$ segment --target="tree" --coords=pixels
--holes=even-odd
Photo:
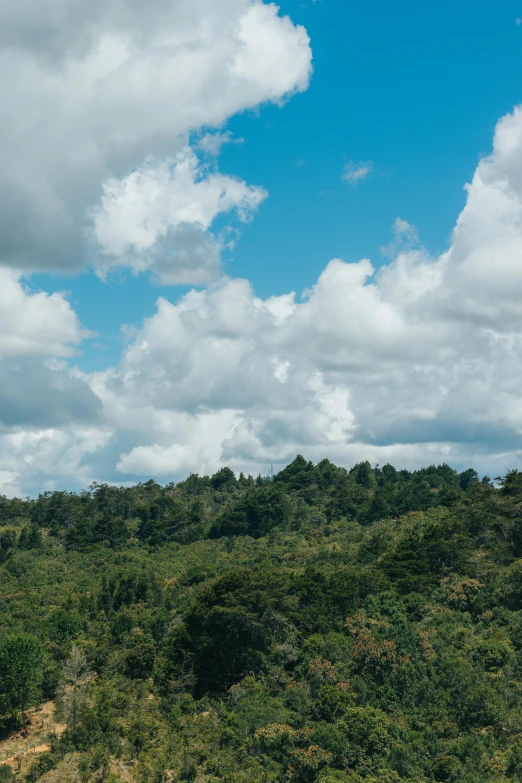
[[[15,547],[16,543],[16,531],[12,529],[8,529],[3,531],[0,535],[0,549],[2,552],[6,552],[10,549]]]
[[[125,674],[132,679],[145,679],[151,676],[156,656],[156,647],[152,639],[143,635],[142,632],[133,636],[132,642],[132,646],[128,651],[125,657]]]
[[[66,719],[68,724],[75,726],[77,721],[78,710],[81,703],[81,688],[92,675],[91,671],[84,653],[77,645],[73,645],[69,656],[63,666],[64,690],[64,695],[62,699]]]
[[[289,526],[292,510],[290,498],[283,490],[280,484],[270,483],[246,492],[243,496],[226,508],[211,526],[209,534],[210,538],[216,538],[233,535],[249,535],[255,538],[266,535],[273,527],[285,528]]]
[[[365,461],[356,465],[350,470],[350,474],[354,476],[356,483],[368,489],[371,489],[375,483],[375,478],[369,462]]]
[[[16,545],[16,533],[13,529],[8,529],[3,531],[0,535],[0,564],[6,561],[12,553],[12,551]]]
[[[210,482],[214,490],[233,489],[237,482],[235,475],[229,467],[223,467],[211,477]]]
[[[33,524],[28,527],[27,526],[22,529],[18,542],[18,548],[22,550],[40,549],[42,542],[42,534],[40,529],[35,525]]]
[[[314,480],[314,467],[312,462],[307,462],[302,455],[298,455],[293,461],[276,475],[274,481],[284,483],[289,489],[298,490],[309,485]]]
[[[43,654],[40,642],[34,637],[25,633],[15,633],[4,636],[0,641],[0,709],[5,715],[14,716],[20,711],[24,712],[36,698],[41,677]]]
[[[367,510],[360,515],[360,522],[363,524],[370,524],[376,521],[382,520],[390,516],[389,508],[386,499],[386,494],[382,491],[376,491]]]
[[[371,766],[376,765],[389,751],[391,744],[391,738],[388,731],[388,718],[382,711],[371,707],[353,707],[346,710],[338,725],[339,729],[343,732],[349,741],[350,747],[347,757],[352,764],[357,764],[364,761]]]

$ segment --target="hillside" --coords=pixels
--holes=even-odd
[[[470,470],[459,474],[446,465],[411,472],[361,463],[348,472],[325,460],[315,466],[300,457],[273,478],[238,477],[226,468],[211,477],[195,477],[163,487],[152,481],[128,489],[96,484],[82,493],[52,492],[28,501],[0,499],[0,711],[2,722],[0,781],[165,783],[169,781],[282,783],[496,783],[522,780],[522,474],[514,471],[494,483]]]

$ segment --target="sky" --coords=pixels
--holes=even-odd
[[[361,460],[410,468],[442,463],[495,476],[518,467],[522,444],[522,100],[522,6],[509,0],[492,9],[491,4],[346,3],[341,0],[283,0],[279,5],[247,0],[152,0],[147,5],[134,0],[0,0],[0,166],[0,494],[26,496],[53,489],[80,489],[95,480],[127,485],[152,477],[161,482],[176,481],[193,472],[212,473],[224,465],[256,475],[287,464],[298,452],[314,462],[326,457],[348,468]]]

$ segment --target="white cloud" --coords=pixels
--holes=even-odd
[[[0,379],[11,419],[0,426],[0,480],[10,491],[87,483],[94,478],[127,481],[150,474],[174,480],[190,471],[212,472],[223,464],[257,473],[271,463],[283,464],[299,451],[312,459],[328,458],[348,466],[361,459],[410,467],[443,460],[462,467],[473,465],[494,475],[516,464],[522,445],[522,309],[522,108],[498,122],[491,155],[479,161],[447,252],[432,258],[420,244],[414,227],[401,217],[392,228],[391,261],[377,270],[367,258],[352,264],[333,258],[307,293],[257,298],[248,281],[222,277],[203,291],[191,291],[174,303],[160,297],[156,312],[131,335],[118,365],[104,372],[87,375],[70,371],[55,357],[66,357],[83,334],[64,296],[30,293],[22,287],[18,273],[1,270],[0,305]],[[200,251],[199,272],[203,280],[217,269],[218,259],[209,228],[215,215],[231,210],[254,210],[264,193],[211,168],[201,171],[193,153],[182,146],[129,170],[114,171],[95,213],[94,231],[114,263],[143,264],[164,279],[194,275],[193,255]],[[183,38],[192,27],[201,79],[199,97],[207,92],[206,79],[215,90],[214,72],[202,55],[241,72],[250,88],[272,100],[266,69],[247,53],[266,48],[264,33],[276,29],[285,40],[305,42],[304,33],[278,18],[271,7],[228,1],[229,22],[221,18],[192,16],[192,5],[181,3],[178,10],[187,26],[171,32]],[[70,29],[65,39],[50,38],[34,58],[60,73],[63,43],[86,54],[97,37],[97,14],[84,7],[86,18],[82,34]],[[42,399],[58,388],[63,396],[55,399],[63,417],[42,422],[42,410],[16,390],[15,378],[27,377],[41,367]],[[127,64],[119,78],[146,92],[148,74],[141,83],[128,55],[110,47],[104,63],[117,56]],[[226,25],[221,42],[228,56],[216,60],[213,47],[215,24]],[[176,266],[162,267],[158,248],[171,249],[177,235]],[[10,22],[20,47],[31,37],[26,21]],[[273,80],[279,95],[285,92],[282,80],[300,88],[296,74],[276,74]],[[154,6],[141,37],[159,36]],[[273,58],[286,62],[274,32]],[[254,7],[258,24],[239,23]],[[35,362],[24,377],[23,358]],[[113,149],[126,149],[125,134]],[[143,42],[135,29],[132,47]],[[70,395],[84,401],[75,408]],[[241,81],[233,75],[234,90]]]
[[[349,264],[333,259],[301,302],[292,294],[262,300],[256,297],[247,281],[225,279],[205,291],[191,292],[175,304],[160,299],[157,313],[146,321],[116,369],[96,377],[93,382],[110,418],[134,445],[125,450],[117,466],[122,475],[160,471],[162,475],[175,474],[181,464],[191,470],[212,470],[227,461],[237,468],[259,470],[264,464],[284,462],[300,450],[316,460],[326,455],[348,466],[356,459],[389,460],[408,466],[438,459],[498,472],[516,463],[518,450],[522,448],[522,394],[518,386],[522,357],[522,207],[522,112],[517,110],[497,124],[493,154],[479,163],[448,252],[432,259],[419,244],[415,228],[402,218],[393,227],[395,257],[376,273],[368,260]]]
[[[94,478],[92,455],[96,455],[98,469],[112,471],[120,455],[111,453],[132,437],[131,407],[114,417],[108,389],[105,394],[105,410],[94,390],[98,382],[63,364],[86,335],[64,295],[31,292],[23,287],[21,273],[46,270],[76,271],[91,263],[103,277],[114,266],[127,266],[135,272],[150,270],[163,282],[202,284],[218,274],[221,246],[231,238],[211,232],[214,218],[227,212],[244,222],[266,196],[263,189],[219,173],[214,158],[231,136],[222,126],[234,114],[270,102],[278,104],[307,87],[311,69],[311,52],[306,31],[279,14],[278,6],[254,0],[222,0],[218,10],[213,0],[152,0],[145,6],[133,0],[42,0],[22,0],[19,4],[0,3],[0,98],[3,118],[0,130],[0,405],[0,485],[14,491],[54,486],[54,482],[80,483]],[[192,413],[185,415],[184,439],[193,423]],[[150,410],[150,421],[157,427],[162,416]],[[199,137],[196,149],[190,150],[187,139]],[[206,421],[203,432],[216,430]]]
[[[123,453],[116,467],[122,473],[133,475],[148,475],[152,473],[157,476],[187,475],[192,472],[214,472],[214,465],[221,461],[221,444],[232,433],[235,423],[235,413],[226,410],[208,414],[203,413],[193,416],[181,414],[170,420],[171,431],[182,441],[164,445],[157,443],[152,445],[135,447],[127,454]]]
[[[18,477],[18,473],[2,470],[0,473],[0,495],[8,497],[20,497],[22,494],[21,488],[17,482]]]
[[[0,433],[0,476],[7,476],[6,483],[16,488],[16,492],[9,491],[8,485],[4,494],[17,495],[35,494],[42,491],[60,489],[67,487],[87,487],[95,477],[87,457],[98,452],[106,445],[110,436],[110,430],[87,427],[23,429],[17,431]]]
[[[0,358],[16,356],[39,356],[58,357],[71,356],[74,352],[74,346],[90,333],[81,328],[77,317],[64,295],[56,293],[50,295],[43,292],[30,293],[21,283],[21,274],[15,270],[0,268]]]
[[[273,357],[272,361],[274,365],[274,377],[281,383],[285,383],[288,377],[288,372],[291,366],[291,362],[289,360],[281,361],[276,357]]]
[[[360,162],[351,161],[345,165],[342,176],[342,179],[355,185],[360,181],[368,177],[373,169],[373,165],[372,161]]]
[[[405,220],[398,217],[395,221],[393,227],[393,240],[388,244],[380,249],[382,254],[393,259],[400,251],[411,250],[414,246],[419,244],[419,239],[416,227]]]
[[[75,355],[78,344],[91,333],[82,329],[75,313],[64,295],[32,291],[23,284],[20,272],[0,267],[0,494],[15,495],[39,489],[54,476],[60,481],[67,477],[75,482],[89,474],[81,469],[80,459],[72,460],[71,456],[82,453],[81,439],[92,441],[95,428],[102,426],[103,414],[101,402],[83,377],[67,367],[64,358]],[[96,448],[102,444],[98,439]]]
[[[213,157],[217,157],[225,144],[242,144],[246,141],[242,138],[234,138],[231,131],[221,132],[218,131],[210,133],[205,133],[197,142],[196,147],[198,151],[201,151],[207,155]]]
[[[162,275],[169,266],[174,279],[179,259],[184,279],[189,279],[184,228],[176,229],[176,216],[169,217],[176,186],[190,188],[178,196],[205,197],[207,173],[199,169],[200,185],[166,176],[167,167],[186,146],[186,134],[199,129],[218,129],[234,114],[269,101],[279,103],[293,93],[307,87],[312,56],[306,31],[278,13],[278,7],[255,0],[222,0],[218,8],[213,0],[153,0],[145,5],[134,0],[53,0],[0,3],[0,100],[2,107],[0,134],[0,164],[3,172],[0,188],[0,263],[27,270],[79,269],[89,261],[96,263],[95,250],[85,244],[93,210],[98,219],[108,200],[119,202],[113,222],[131,209],[129,190],[139,188],[142,205],[137,226],[125,241],[120,227],[104,228],[101,236],[117,249],[156,233],[162,237],[156,252],[164,257]],[[198,249],[194,232],[190,234],[190,252],[194,251],[194,282],[208,275],[208,239],[201,228]],[[243,203],[245,196],[236,192],[240,186],[234,179],[221,177],[232,208],[234,195]],[[144,161],[153,159],[160,192],[151,198],[154,177]],[[208,173],[209,189],[217,185],[220,175]],[[212,219],[205,202],[199,206],[209,225]],[[114,254],[113,263],[119,265],[130,256]],[[171,226],[167,239],[160,229]]]
[[[262,188],[250,187],[238,179],[204,171],[191,148],[185,148],[172,160],[160,162],[151,161],[122,180],[111,179],[105,182],[101,204],[93,212],[94,235],[105,255],[98,261],[101,271],[116,264],[128,266],[137,272],[152,269],[166,283],[206,282],[218,273],[219,248],[217,240],[205,234],[217,215],[235,210],[242,221],[246,221],[267,195]],[[199,237],[198,249],[208,249],[207,260],[197,255],[192,247],[188,264],[182,263],[179,240],[183,238],[181,249],[193,237]],[[165,247],[160,242],[170,237],[169,247]],[[179,242],[172,242],[173,234]]]

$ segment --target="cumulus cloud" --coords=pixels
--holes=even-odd
[[[522,111],[518,109],[498,122],[492,154],[480,161],[468,190],[467,203],[457,222],[449,250],[433,258],[421,247],[415,228],[402,218],[393,226],[393,259],[377,271],[367,259],[354,264],[332,259],[313,287],[300,300],[293,294],[261,300],[245,280],[224,279],[204,291],[192,291],[175,304],[160,298],[156,314],[147,320],[124,354],[120,366],[91,380],[118,432],[132,433],[116,465],[123,478],[150,473],[166,476],[193,470],[211,470],[226,462],[237,468],[256,470],[272,461],[282,464],[300,450],[315,459],[326,455],[348,465],[360,457],[409,465],[443,460],[497,472],[515,464],[517,451],[522,447],[522,395],[518,384],[522,357],[522,210]]]
[[[206,234],[216,216],[235,210],[242,221],[246,221],[267,195],[263,188],[247,186],[243,181],[216,173],[207,173],[192,150],[186,147],[174,159],[160,162],[149,160],[145,165],[122,180],[112,179],[105,182],[100,205],[93,212],[94,236],[104,253],[97,266],[102,271],[118,263],[131,268],[137,272],[151,269],[166,283],[206,282],[218,273],[219,241]],[[183,262],[183,249],[190,251],[186,254],[188,263]]]
[[[146,6],[133,0],[42,0],[22,0],[17,4],[0,1],[0,99],[3,107],[0,134],[0,426],[0,491],[49,489],[55,480],[77,483],[93,479],[92,454],[98,454],[97,470],[111,471],[126,443],[132,443],[132,428],[118,432],[116,420],[110,421],[107,391],[104,408],[94,389],[97,383],[65,363],[87,336],[64,295],[29,291],[21,275],[48,270],[78,271],[90,263],[103,277],[114,267],[128,267],[135,273],[150,271],[164,283],[203,284],[218,275],[222,245],[231,237],[211,231],[215,218],[227,212],[241,222],[249,219],[266,195],[263,189],[219,173],[216,158],[222,144],[232,140],[223,126],[231,115],[270,102],[278,104],[307,87],[311,69],[311,52],[306,31],[279,13],[278,6],[256,0],[223,0],[218,9],[212,0],[152,0]],[[191,150],[188,139],[199,139]]]
[[[39,356],[60,357],[69,356],[74,353],[74,346],[90,335],[88,331],[81,328],[78,318],[65,297],[57,293],[50,295],[44,292],[31,293],[23,285],[19,271],[0,267],[0,359],[12,356]]]
[[[0,264],[28,270],[79,269],[89,261],[96,264],[96,249],[88,246],[94,216],[94,234],[117,266],[127,261],[135,271],[138,263],[126,250],[146,244],[145,258],[154,258],[151,243],[155,236],[168,258],[162,263],[175,269],[179,257],[187,280],[186,257],[183,252],[184,237],[176,238],[176,226],[187,233],[176,206],[184,197],[191,201],[197,218],[187,224],[198,230],[202,248],[195,255],[194,282],[209,275],[197,268],[198,261],[209,267],[205,228],[198,228],[200,217],[207,226],[222,209],[253,207],[254,191],[230,178],[208,174],[191,164],[197,183],[172,164],[178,154],[186,156],[187,133],[196,129],[220,128],[231,115],[267,101],[278,103],[307,86],[312,62],[307,31],[279,14],[277,6],[254,0],[223,0],[218,8],[213,0],[153,0],[145,5],[134,0],[58,0],[39,2],[24,0],[19,3],[0,2],[0,38],[3,54],[0,64],[0,100],[4,111],[0,131],[0,163],[3,171],[0,189]],[[127,239],[119,235],[119,222],[125,215],[137,218],[138,225]],[[208,192],[220,184],[225,188],[224,198],[209,213]],[[175,247],[164,246],[168,236]]]
[[[61,490],[65,487],[74,488],[87,487],[95,477],[89,458],[99,454],[107,444],[111,433],[106,429],[80,425],[75,427],[63,428],[25,428],[14,431],[0,433],[0,481],[3,481],[3,492],[0,483],[0,494],[13,495],[34,495],[47,490]]]
[[[31,291],[22,281],[20,273],[10,269],[0,269],[0,494],[12,495],[40,489],[54,472],[60,478],[75,475],[74,481],[83,474],[78,459],[71,461],[55,446],[68,441],[71,452],[77,455],[81,450],[78,441],[82,426],[86,440],[92,443],[94,427],[104,428],[102,403],[83,376],[66,365],[65,358],[75,355],[79,342],[90,334],[81,328],[77,317],[64,295]]]
[[[133,332],[117,366],[87,376],[64,363],[83,333],[65,297],[26,291],[18,272],[0,269],[0,379],[5,420],[0,422],[0,490],[25,492],[98,480],[131,481],[151,475],[171,480],[192,471],[212,472],[224,464],[254,472],[289,461],[298,451],[315,460],[325,456],[348,467],[361,458],[408,467],[443,461],[496,474],[514,465],[522,443],[522,310],[522,109],[518,108],[497,124],[492,153],[479,161],[447,251],[433,257],[422,247],[415,228],[402,217],[393,225],[388,262],[378,269],[368,258],[352,264],[333,258],[308,292],[259,298],[248,281],[222,277],[173,301],[160,297],[155,313]],[[17,105],[29,70],[47,79],[43,103],[25,102],[50,121],[66,96],[71,97],[63,127],[79,131],[74,156],[59,132],[52,140],[43,122],[41,167],[33,166],[33,179],[24,175],[25,162],[13,153],[5,171],[18,182],[8,206],[18,217],[31,206],[31,221],[50,214],[49,233],[41,236],[42,258],[49,257],[57,236],[63,241],[57,259],[65,266],[79,242],[77,232],[89,207],[91,235],[104,252],[97,262],[102,274],[116,264],[151,270],[164,280],[205,282],[219,269],[219,238],[211,236],[214,216],[232,211],[247,220],[265,193],[200,162],[180,136],[190,127],[219,126],[229,114],[265,100],[276,101],[307,84],[310,56],[306,34],[270,6],[244,0],[226,0],[219,12],[206,0],[151,4],[145,16],[140,4],[56,3],[29,11],[29,0],[0,19],[0,37],[10,30],[10,59],[21,66],[12,78],[21,91],[9,97]],[[24,377],[41,387],[44,406],[17,392]],[[4,238],[25,253],[37,221],[17,245],[14,220]],[[21,139],[26,143],[35,119],[19,118]],[[85,87],[70,96],[64,85]],[[60,152],[42,156],[46,143]],[[81,198],[71,195],[75,176]]]
[[[522,108],[518,107],[510,114],[501,119],[496,127],[492,154],[480,161],[471,183],[467,187],[467,203],[457,222],[450,250],[439,260],[444,272],[444,284],[440,296],[449,314],[456,318],[472,319],[477,325],[508,333],[511,328],[518,332],[520,325],[520,300],[522,290]]]
[[[7,428],[62,427],[74,423],[94,424],[102,418],[102,403],[82,377],[73,374],[65,367],[32,358],[0,360],[0,427]]]
[[[103,401],[108,418],[117,424],[118,432],[132,432],[134,447],[122,454],[117,466],[122,475],[170,475],[195,470],[212,470],[224,460],[241,469],[272,461],[283,462],[298,450],[318,456],[333,452],[343,461],[364,448],[359,432],[365,419],[368,394],[372,394],[377,359],[396,372],[396,365],[422,356],[421,348],[404,344],[409,332],[400,311],[382,300],[377,285],[367,282],[373,271],[368,261],[348,265],[336,259],[330,263],[304,302],[296,303],[294,295],[258,299],[247,280],[225,280],[205,291],[191,292],[175,304],[160,298],[157,313],[147,321],[127,350],[119,367],[93,377],[93,388]],[[365,433],[366,442],[374,437]]]

